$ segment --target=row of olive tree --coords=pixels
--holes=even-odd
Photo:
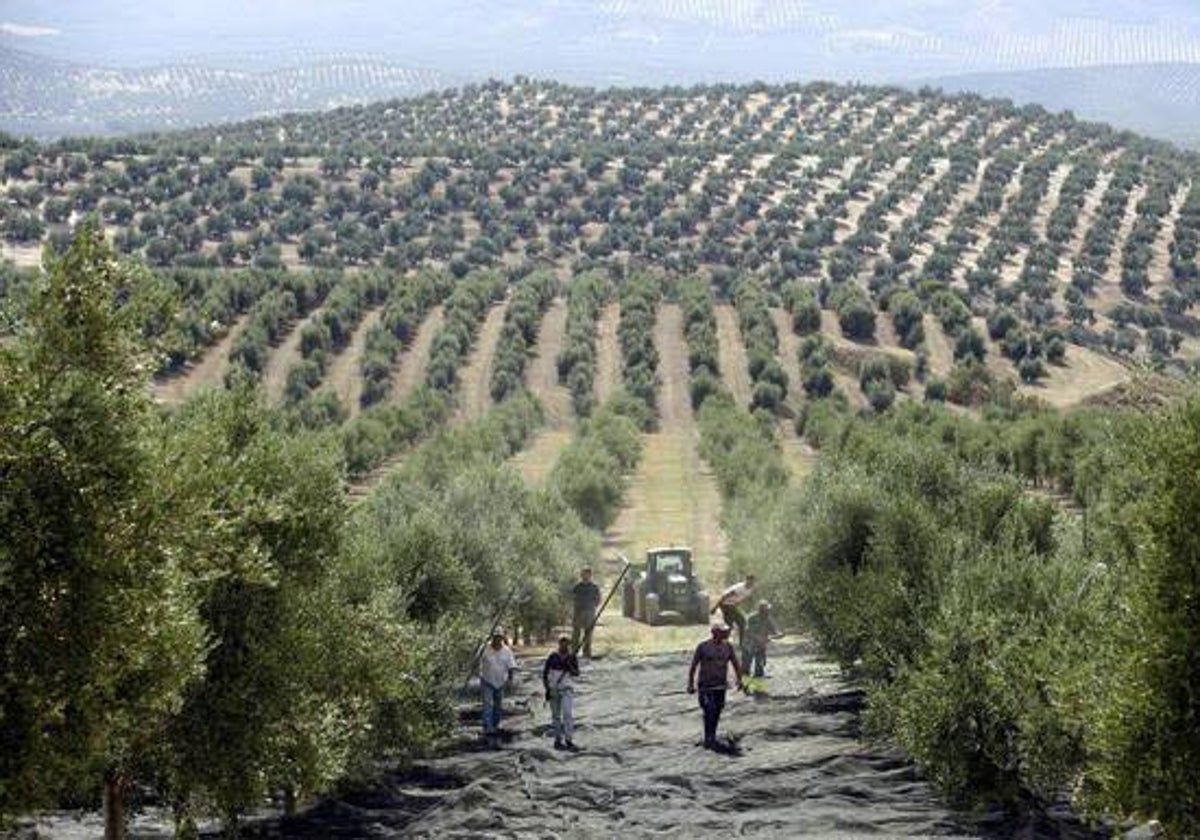
[[[130,792],[149,788],[174,810],[180,835],[194,833],[193,811],[207,803],[234,833],[240,817],[276,791],[290,804],[348,774],[369,770],[379,758],[407,755],[426,746],[446,723],[444,692],[438,688],[444,662],[394,605],[412,597],[411,582],[380,567],[347,562],[350,532],[336,437],[295,432],[248,387],[206,394],[167,417],[149,401],[140,326],[160,300],[142,296],[144,284],[115,260],[96,229],[87,229],[39,287],[18,340],[0,350],[0,526],[6,536],[0,547],[0,716],[4,721],[0,762],[0,812],[11,814],[41,807],[104,801],[107,837],[122,837]]]
[[[770,586],[787,594],[782,608],[811,627],[827,651],[866,678],[869,700],[868,725],[902,745],[959,803],[1051,799],[1068,792],[1077,805],[1094,814],[1155,816],[1173,837],[1191,837],[1200,829],[1200,806],[1191,770],[1200,753],[1193,717],[1198,628],[1188,604],[1196,598],[1194,521],[1200,504],[1199,404],[1194,399],[1147,415],[1095,410],[1066,417],[1010,404],[977,421],[930,405],[905,404],[878,418],[863,419],[827,410],[811,413],[812,439],[824,446],[821,465],[809,482],[759,509],[756,527],[735,531],[734,557],[754,557]],[[1051,483],[1073,495],[1082,512],[1061,509],[1045,495],[1028,493],[1030,483]]]

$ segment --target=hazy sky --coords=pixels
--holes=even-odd
[[[871,80],[1002,69],[1164,61],[1200,61],[1200,2],[1193,0],[437,0],[418,3],[377,0],[182,0],[0,0],[0,45],[86,63],[122,66],[217,58],[232,63],[280,64],[307,53],[368,52],[463,78],[525,74],[589,83],[830,77]]]

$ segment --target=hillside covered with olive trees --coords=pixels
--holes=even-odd
[[[520,78],[375,104],[187,131],[39,144],[5,137],[0,155],[0,534],[0,755],[0,816],[18,837],[69,837],[79,824],[110,836],[472,836],[499,825],[505,832],[734,832],[827,838],[835,828],[890,835],[1106,837],[1150,820],[1179,839],[1200,832],[1196,726],[1197,359],[1200,355],[1200,158],[1163,143],[983,97],[825,84],[594,90]],[[571,624],[570,591],[582,566],[593,565],[606,588],[655,545],[692,546],[696,576],[709,594],[754,573],[786,631],[762,697],[733,706],[729,752],[751,769],[731,783],[727,755],[692,755],[694,700],[677,697],[699,626],[649,626],[611,609],[596,632],[602,662],[585,666],[579,756],[550,752],[538,665],[548,640]],[[501,621],[528,668],[506,701],[514,713],[501,751],[480,750],[472,669],[480,638]]]

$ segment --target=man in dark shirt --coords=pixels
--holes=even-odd
[[[573,623],[572,648],[576,651],[580,650],[581,635],[583,655],[590,660],[592,654],[592,644],[593,626],[601,598],[600,588],[592,581],[592,568],[581,569],[581,579],[573,588]]]
[[[552,716],[552,727],[555,737],[555,748],[576,751],[576,747],[573,742],[574,720],[575,680],[580,676],[579,666],[576,656],[572,653],[568,638],[563,635],[558,641],[557,650],[549,655],[543,667],[543,681]]]
[[[721,621],[712,625],[712,638],[700,644],[695,652],[688,675],[688,693],[698,693],[704,720],[704,747],[710,749],[717,747],[716,733],[726,697],[728,667],[732,666],[736,679],[737,688],[742,689],[742,671],[733,646],[729,643],[730,628]],[[696,677],[698,670],[700,677],[697,685]]]

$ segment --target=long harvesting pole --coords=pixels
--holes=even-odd
[[[577,655],[582,646],[583,642],[592,632],[602,614],[616,592],[631,567],[629,560],[623,554],[620,557],[624,564],[620,574],[589,624],[584,633],[574,647],[572,653]]]

